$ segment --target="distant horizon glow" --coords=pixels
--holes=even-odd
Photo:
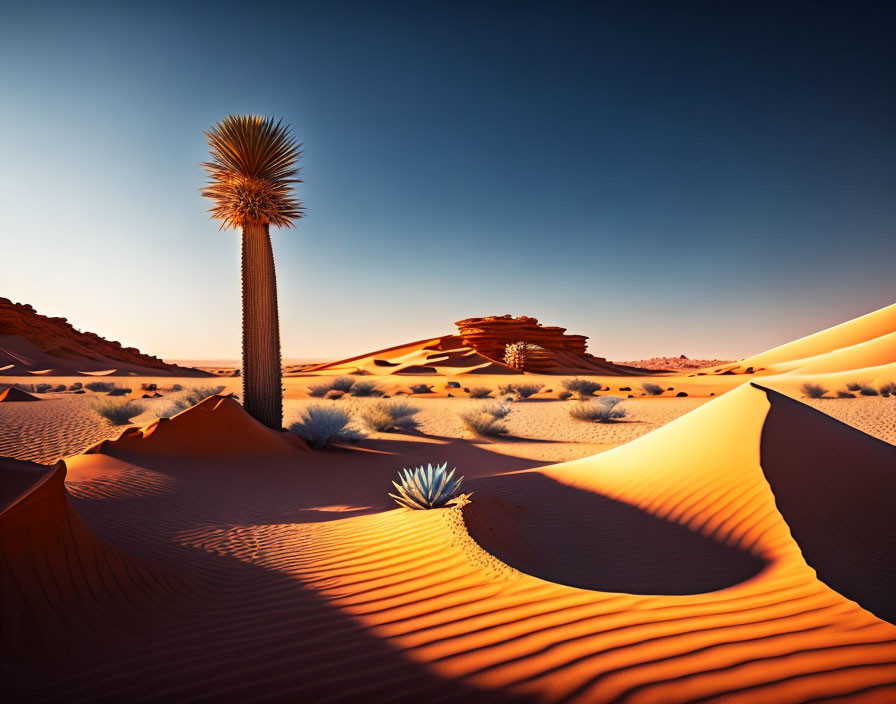
[[[457,3],[449,9],[398,4],[286,7],[257,1],[249,14],[238,4],[157,5],[138,9],[102,2],[79,6],[41,2],[0,7],[0,190],[0,243],[7,258],[0,295],[163,359],[236,360],[240,350],[239,232],[219,231],[199,193],[207,151],[202,132],[230,112],[272,115],[290,123],[305,149],[300,195],[309,211],[293,230],[271,229],[278,274],[283,358],[334,360],[454,332],[454,320],[484,315],[526,315],[589,337],[589,352],[615,361],[684,354],[693,359],[740,359],[871,312],[896,302],[896,168],[894,46],[888,31],[896,17],[896,5],[843,3],[721,5],[698,0],[685,6],[662,3],[598,8],[572,3],[512,7]],[[267,37],[254,52],[235,50],[220,41],[237,27],[248,36]]]

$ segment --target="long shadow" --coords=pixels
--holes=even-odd
[[[682,595],[709,592],[731,586],[753,577],[765,566],[765,562],[757,556],[714,541],[681,525],[658,518],[636,507],[600,494],[567,486],[537,472],[526,472],[507,477],[482,478],[471,483],[475,500],[464,508],[464,518],[470,534],[483,548],[511,566],[537,577],[570,586],[592,590],[638,594]]]
[[[118,623],[116,631],[99,639],[86,632],[74,646],[57,658],[9,663],[2,689],[6,702],[55,701],[125,701],[136,696],[142,701],[250,701],[254,700],[360,702],[418,702],[432,700],[459,702],[528,702],[533,700],[473,688],[456,680],[441,678],[365,628],[294,577],[231,557],[171,543],[167,548],[181,564],[191,566],[183,576],[194,588],[172,598],[168,615],[150,624]]]
[[[862,432],[787,396],[753,383],[754,387],[765,391],[771,405],[761,435],[761,465],[774,494],[777,507],[787,523],[807,562],[826,584],[879,617],[896,625],[896,447]]]

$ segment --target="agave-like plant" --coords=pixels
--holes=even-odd
[[[278,430],[282,427],[281,361],[275,267],[268,226],[289,227],[304,214],[304,205],[293,193],[293,185],[300,182],[297,163],[301,153],[288,125],[267,117],[230,115],[206,132],[211,160],[200,165],[208,172],[210,180],[201,193],[212,201],[211,216],[221,221],[221,228],[240,228],[242,232],[242,377],[244,407],[249,414],[268,427]]]
[[[447,473],[447,462],[433,467],[430,463],[425,467],[419,466],[412,470],[404,469],[398,473],[401,484],[392,481],[399,495],[389,494],[399,505],[412,509],[430,509],[444,506],[456,502],[463,497],[457,494],[464,477],[453,478],[456,468]]]

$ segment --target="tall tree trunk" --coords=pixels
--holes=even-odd
[[[275,266],[268,225],[247,225],[243,227],[242,248],[242,383],[244,408],[253,417],[267,427],[277,430],[282,430],[282,378]]]

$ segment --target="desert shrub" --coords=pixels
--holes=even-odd
[[[619,397],[611,396],[604,396],[594,401],[577,403],[570,408],[569,412],[571,417],[576,419],[585,421],[606,423],[626,416],[626,409],[617,407],[623,399]]]
[[[115,384],[111,382],[101,382],[97,381],[85,384],[85,388],[91,391],[98,392],[103,392],[107,393],[111,391],[115,388]]]
[[[180,384],[172,384],[171,391],[175,392],[179,392],[183,390],[183,386]]]
[[[386,432],[396,429],[408,429],[416,427],[417,423],[413,417],[420,409],[404,401],[378,401],[368,405],[358,413],[362,423],[371,430],[381,432]]]
[[[359,441],[364,435],[359,431],[348,426],[352,418],[349,413],[341,408],[329,405],[312,405],[305,408],[301,413],[300,420],[293,423],[289,426],[288,430],[303,440],[312,448],[319,449],[329,446],[332,442],[340,440],[351,441]]]
[[[130,388],[116,387],[108,392],[107,396],[125,396],[131,393],[132,390]]]
[[[324,394],[324,398],[331,400],[338,400],[342,398],[345,394],[345,392],[340,390],[334,389],[330,389]]]
[[[158,385],[155,383],[141,383],[141,390],[151,392],[158,391]]]
[[[470,398],[480,399],[489,397],[492,391],[490,388],[484,387],[472,387],[467,392]]]
[[[351,390],[356,381],[356,380],[348,376],[341,376],[332,380],[330,384],[330,388],[347,392]]]
[[[144,405],[132,400],[124,401],[115,401],[108,399],[95,399],[91,404],[92,410],[102,417],[107,419],[116,425],[124,425],[129,424],[131,419],[144,411],[145,409]]]
[[[378,396],[383,395],[383,391],[378,388],[376,383],[372,381],[355,381],[349,389],[349,393],[353,396],[361,397]]]
[[[577,393],[580,399],[584,399],[593,395],[595,391],[599,391],[603,388],[600,383],[577,378],[565,379],[561,380],[561,385],[569,392]]]
[[[808,382],[801,385],[801,390],[807,397],[815,399],[820,399],[829,391],[820,385]]]
[[[642,383],[642,388],[647,394],[652,395],[661,395],[664,390],[660,385],[649,382]]]
[[[447,462],[434,467],[429,463],[425,469],[422,465],[412,470],[404,469],[398,473],[400,483],[392,482],[399,495],[389,494],[400,506],[412,509],[430,509],[445,506],[456,502],[462,498],[458,493],[464,477],[453,478],[456,468],[446,473]]]
[[[65,384],[59,384],[52,390],[55,392],[60,393],[66,391],[67,388]]]
[[[68,390],[73,391],[81,390],[83,388],[83,384],[80,382],[75,382],[68,387]]]
[[[311,397],[318,397],[316,398],[325,397],[332,389],[332,385],[324,383],[325,384],[318,384],[309,386],[309,393]]]
[[[878,396],[878,391],[872,386],[868,385],[864,385],[860,388],[859,393],[863,396]]]
[[[508,430],[502,420],[512,411],[509,404],[495,401],[491,403],[482,404],[476,408],[461,413],[460,417],[467,429],[480,435],[492,435],[505,434]]]
[[[885,383],[879,387],[879,391],[882,396],[887,397],[892,395],[896,395],[896,382],[889,381]]]
[[[566,390],[558,393],[558,398],[561,400],[566,400],[572,397],[573,395],[574,394],[570,391]]]
[[[425,384],[415,384],[410,386],[411,393],[416,394],[421,394],[432,393],[432,386]]]
[[[848,391],[837,391],[837,397],[842,399],[849,398],[855,398],[855,394]]]
[[[853,381],[855,382],[850,382],[846,384],[847,390],[855,392],[859,392],[864,385],[862,382],[857,382]]]
[[[34,385],[34,389],[35,393],[45,393],[49,392],[52,387],[49,383],[38,383]]]
[[[168,418],[195,405],[206,398],[220,393],[225,387],[222,385],[212,387],[195,387],[189,392],[183,396],[178,398],[172,399],[170,403],[160,408],[156,409],[156,416],[161,417]]]
[[[461,387],[460,383],[456,381],[448,381],[446,385],[449,388],[454,388],[456,389]]]
[[[515,394],[524,399],[528,398],[541,390],[544,385],[540,384],[514,384],[509,384],[499,386],[499,393],[503,395],[508,394]]]

